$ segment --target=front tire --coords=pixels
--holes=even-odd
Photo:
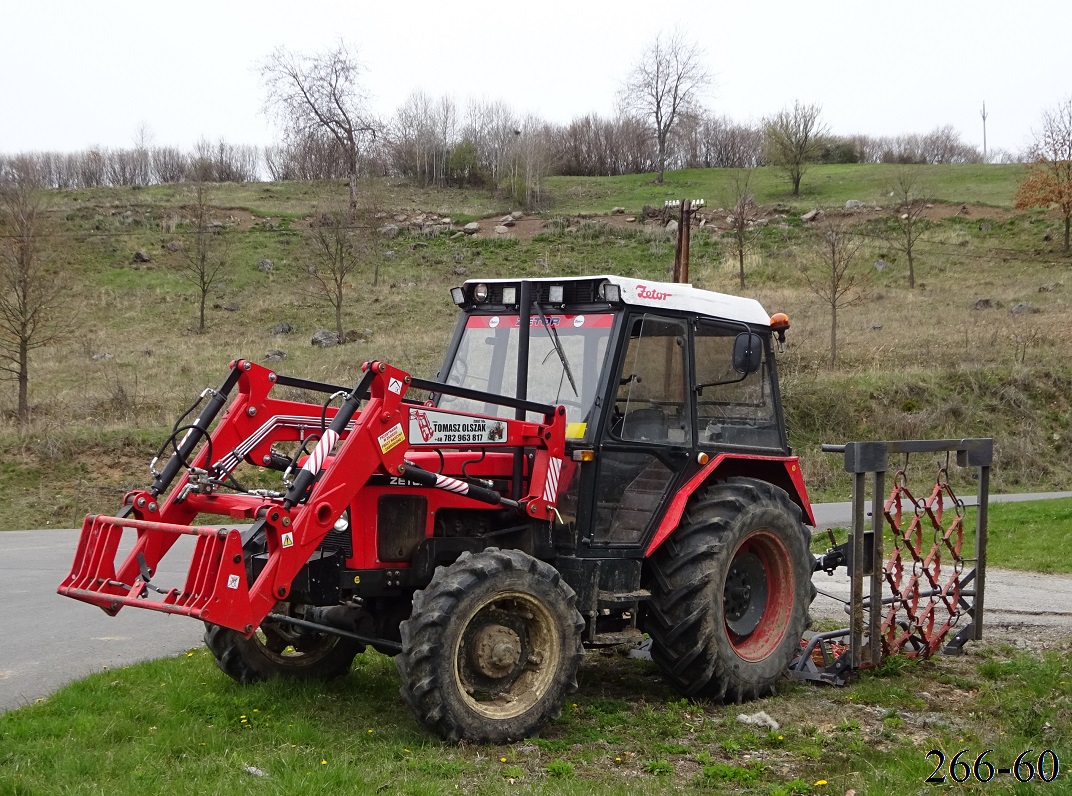
[[[530,736],[559,715],[566,696],[577,689],[577,670],[582,657],[581,632],[585,623],[576,608],[576,596],[554,568],[520,551],[490,548],[474,555],[464,554],[451,566],[438,568],[428,586],[414,595],[412,616],[401,625],[403,651],[396,658],[403,698],[422,725],[445,740],[504,743]]]
[[[736,478],[711,487],[691,502],[681,527],[655,552],[650,562],[652,600],[644,627],[653,639],[652,657],[673,686],[686,696],[740,702],[771,694],[791,662],[808,623],[813,565],[798,508],[784,491],[760,480]]]
[[[206,645],[214,654],[218,667],[226,674],[239,683],[246,684],[277,678],[330,680],[348,673],[357,654],[364,650],[364,645],[354,640],[327,633],[314,632],[266,619],[249,639],[237,631],[216,625],[207,624],[204,638]]]

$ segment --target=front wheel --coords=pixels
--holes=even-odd
[[[331,679],[348,673],[357,654],[364,650],[364,645],[356,641],[329,633],[310,631],[266,618],[250,638],[237,631],[216,625],[207,624],[204,639],[207,647],[212,651],[221,670],[238,682],[244,684],[277,678],[310,679]]]
[[[446,740],[503,743],[534,735],[546,722],[558,716],[566,696],[577,688],[577,670],[582,656],[581,633],[584,622],[576,608],[576,596],[554,568],[520,551],[490,548],[474,555],[464,554],[451,566],[438,568],[428,586],[414,595],[412,617],[401,624],[402,651],[395,659],[401,679],[401,695],[422,725]]]
[[[691,502],[683,523],[653,556],[650,563],[652,599],[644,627],[653,639],[652,656],[670,682],[685,695],[739,702],[770,694],[792,660],[808,622],[813,566],[798,508],[783,490],[756,479],[736,478],[714,486]]]

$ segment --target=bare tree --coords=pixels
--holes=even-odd
[[[1070,251],[1070,228],[1072,224],[1072,97],[1068,97],[1054,108],[1044,111],[1041,129],[1033,133],[1034,140],[1030,148],[1031,162],[1026,177],[1019,187],[1015,200],[1016,208],[1057,206],[1062,219],[1064,228],[1063,249],[1066,253]]]
[[[698,97],[711,82],[711,77],[703,63],[704,51],[677,31],[665,38],[660,34],[650,43],[630,72],[618,95],[624,112],[632,113],[649,120],[654,129],[657,146],[657,183],[663,183],[666,167],[668,143],[671,131],[681,114],[698,109]]]
[[[745,256],[757,232],[752,219],[755,209],[754,199],[749,189],[752,169],[736,170],[731,178],[733,184],[732,203],[728,216],[731,238],[731,246],[739,264],[739,287],[745,290]]]
[[[190,209],[191,217],[190,240],[180,253],[177,269],[181,277],[195,286],[199,294],[199,317],[198,334],[206,331],[206,303],[209,292],[223,281],[229,262],[227,255],[227,240],[221,225],[214,222],[210,197],[210,187],[203,179],[193,181],[194,201]]]
[[[894,183],[890,190],[896,201],[897,206],[893,220],[893,232],[888,237],[890,244],[907,256],[909,274],[909,287],[914,289],[915,283],[914,265],[915,259],[915,245],[928,228],[928,221],[925,215],[926,203],[925,194],[926,188],[919,167],[904,166],[899,168],[895,174]]]
[[[816,160],[822,138],[826,133],[826,128],[819,120],[821,107],[817,105],[804,105],[796,100],[792,109],[785,108],[764,122],[765,148],[768,162],[785,172],[793,185],[792,196],[799,196],[800,184],[809,164]]]
[[[349,192],[349,217],[352,222],[357,214],[358,179],[362,143],[375,137],[378,128],[367,105],[365,92],[360,82],[362,67],[344,43],[340,42],[333,50],[313,55],[295,54],[283,47],[277,48],[261,65],[261,76],[267,91],[266,108],[280,120],[291,139],[299,142],[318,131],[328,133],[339,145],[346,157]]]
[[[31,164],[23,158],[14,158],[0,173],[0,372],[17,383],[17,413],[19,422],[25,424],[30,420],[28,395],[30,352],[55,340],[55,333],[50,321],[58,295],[54,275],[48,273],[45,259],[36,248],[44,225],[44,202],[40,185],[34,178]]]
[[[357,226],[350,220],[349,213],[338,209],[330,209],[315,214],[308,233],[313,261],[307,270],[312,279],[315,292],[323,296],[334,309],[336,333],[341,343],[344,339],[343,313],[348,291],[353,288],[352,281],[358,274],[365,262],[371,260],[376,263],[373,275],[373,286],[378,282],[378,258],[374,257],[373,246],[365,228]]]
[[[830,365],[836,365],[837,356],[838,311],[861,299],[855,288],[860,275],[855,260],[861,245],[860,239],[852,233],[842,221],[832,219],[820,223],[815,232],[815,242],[811,257],[801,261],[801,271],[810,289],[826,303],[830,309],[831,324],[830,331]]]

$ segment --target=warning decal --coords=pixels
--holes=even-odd
[[[405,442],[406,438],[405,433],[400,422],[396,424],[378,436],[378,442],[381,452],[385,454],[401,443]]]
[[[445,412],[431,409],[422,409],[410,408],[409,437],[412,445],[447,445],[506,442],[506,422],[490,418],[484,418]]]

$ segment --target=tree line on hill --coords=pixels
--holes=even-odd
[[[657,171],[657,148],[645,121],[634,116],[603,117],[591,113],[559,126],[532,116],[521,116],[502,101],[476,101],[462,111],[450,97],[432,98],[418,91],[385,123],[376,138],[361,151],[361,174],[410,178],[420,185],[505,188],[526,187],[547,176],[616,176]],[[236,182],[341,179],[348,175],[345,149],[324,132],[312,130],[302,137],[264,148],[203,139],[190,150],[141,143],[128,148],[93,147],[79,152],[29,152],[0,156],[0,172],[17,159],[31,167],[40,186],[56,188],[132,187],[185,182]],[[693,168],[748,168],[770,164],[763,124],[746,124],[706,111],[683,116],[669,138],[666,167],[670,170]],[[814,163],[950,164],[983,162],[979,150],[963,141],[956,130],[947,124],[931,131],[894,136],[828,135],[819,137]],[[1006,154],[1005,163],[1020,159]]]

